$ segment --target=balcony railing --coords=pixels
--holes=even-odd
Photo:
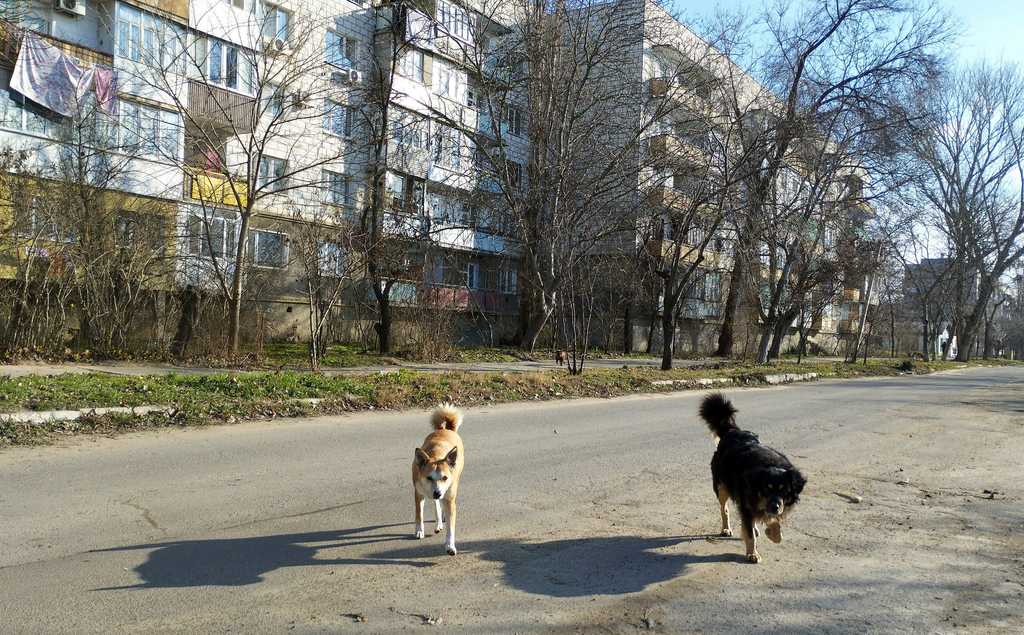
[[[89,67],[99,64],[110,66],[114,63],[112,55],[48,35],[35,33],[38,37],[79,61],[84,67]],[[7,21],[0,20],[0,65],[9,68],[13,68],[16,62],[22,37],[24,31]]]
[[[246,182],[237,180],[232,181],[231,177],[225,174],[211,172],[195,168],[186,168],[186,193],[189,198],[206,204],[233,207],[245,207],[247,203],[248,188]]]
[[[660,134],[649,138],[649,150],[652,160],[661,165],[670,165],[682,163],[693,165],[703,165],[709,157],[708,151],[687,140],[671,134]]]
[[[224,125],[229,125],[239,132],[250,130],[254,124],[256,102],[254,98],[227,90],[201,81],[189,80],[189,95],[188,110],[190,115],[196,119]]]
[[[476,310],[491,313],[515,313],[518,309],[517,295],[491,290],[472,289],[465,287],[430,284],[423,287],[420,294],[422,304],[432,306],[441,309],[464,310]]]

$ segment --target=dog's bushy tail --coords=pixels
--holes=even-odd
[[[706,423],[715,436],[720,438],[729,430],[737,428],[734,420],[734,416],[737,410],[726,397],[719,392],[708,396],[702,402],[699,409],[699,415]]]
[[[463,413],[457,407],[450,403],[443,403],[438,405],[431,415],[431,421],[432,427],[436,430],[446,429],[454,432],[459,428],[463,420]]]

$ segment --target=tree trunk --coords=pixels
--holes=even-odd
[[[762,330],[757,349],[756,360],[756,364],[766,364],[768,360],[769,349],[775,328],[775,320],[771,320],[762,326]]]
[[[243,274],[247,243],[247,234],[251,217],[250,213],[242,213],[240,220],[238,242],[234,262],[234,270],[232,274],[231,294],[229,300],[229,324],[228,345],[229,353],[234,356],[238,354],[240,342],[240,329],[242,298]]]
[[[720,357],[729,357],[733,355],[735,336],[735,318],[738,305],[740,278],[740,259],[737,257],[730,275],[729,287],[723,312],[723,320],[718,340],[718,345],[714,355]]]
[[[386,282],[385,292],[378,296],[378,305],[379,317],[378,322],[375,326],[378,338],[378,350],[381,355],[385,355],[391,353],[392,312],[390,301],[390,284]]]
[[[623,344],[623,353],[629,355],[632,351],[632,302],[626,302],[624,309]]]
[[[674,307],[670,307],[666,304],[662,313],[662,327],[663,335],[662,358],[661,370],[671,370],[673,367],[674,355],[674,339],[676,327],[676,321],[674,315]]]

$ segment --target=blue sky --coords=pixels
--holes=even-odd
[[[972,61],[987,58],[994,61],[999,60],[1024,64],[1024,2],[1020,0],[940,0],[940,2],[964,28],[965,33],[955,50],[963,61]],[[732,10],[748,8],[755,11],[764,6],[763,0],[669,0],[669,4],[681,11],[684,19],[695,20],[712,15],[719,6]]]

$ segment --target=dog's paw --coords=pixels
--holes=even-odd
[[[730,537],[733,536],[733,532],[731,528],[723,528],[720,533],[720,536],[726,537]]]
[[[772,542],[777,543],[781,543],[782,539],[781,525],[777,524],[773,524],[765,527],[765,534]]]
[[[414,535],[415,539],[420,540],[418,539],[423,539],[425,535],[425,533],[423,529],[417,529]]]
[[[455,546],[453,545],[446,545],[446,553],[450,556],[454,556],[457,554],[457,550]]]
[[[756,552],[751,554],[747,554],[746,558],[749,563],[757,564],[761,562],[761,556]]]
[[[434,533],[437,534],[441,532],[444,528],[444,524],[438,524],[435,528]]]

